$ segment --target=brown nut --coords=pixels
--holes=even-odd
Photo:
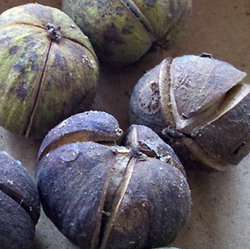
[[[98,66],[96,57],[91,45],[87,38],[70,18],[58,9],[37,4],[27,4],[20,6],[11,8],[0,15],[0,58],[1,62],[0,79],[0,125],[13,132],[23,135],[41,138],[53,127],[67,117],[73,114],[87,109],[94,97],[97,85]]]
[[[250,133],[249,129],[250,125],[249,115],[250,109],[250,88],[249,84],[242,84],[242,79],[247,75],[229,64],[204,55],[200,56],[188,55],[171,59],[165,59],[157,66],[143,76],[136,85],[133,91],[130,102],[130,115],[131,123],[143,124],[150,127],[159,134],[165,137],[176,152],[180,159],[183,159],[188,165],[188,162],[202,164],[220,170],[225,170],[231,165],[236,164],[249,153],[250,145]]]
[[[67,119],[50,131],[42,143],[38,158],[38,164],[36,177],[41,200],[45,213],[65,236],[81,248],[119,249],[134,248],[149,248],[163,246],[170,244],[181,228],[186,224],[190,214],[191,197],[187,181],[183,173],[184,169],[171,148],[167,145],[149,128],[142,126],[131,126],[127,137],[126,146],[120,146],[116,144],[123,133],[116,119],[107,113],[94,111],[90,111],[73,116]]]
[[[27,249],[31,247],[35,236],[35,226],[38,221],[40,214],[40,203],[37,189],[34,181],[20,162],[15,160],[5,152],[0,152],[0,245],[1,249]]]
[[[99,58],[106,63],[109,63],[115,66],[123,66],[128,65],[134,62],[144,55],[154,43],[163,43],[163,40],[171,41],[176,34],[182,27],[190,13],[191,9],[191,0],[102,0],[63,0],[62,9],[67,14],[77,23],[83,32],[87,34]]]

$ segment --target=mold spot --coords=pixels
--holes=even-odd
[[[31,69],[33,70],[31,71],[38,72],[39,71],[39,67],[38,64],[34,63],[33,62]]]
[[[177,1],[177,2],[172,0],[170,1],[169,2],[169,10],[172,18],[173,17],[177,17],[179,16],[178,14],[181,10],[182,5],[181,1]]]
[[[18,46],[16,46],[12,47],[9,51],[9,55],[15,55],[16,54],[18,50]]]
[[[156,1],[157,0],[145,0],[143,1],[147,6],[153,8],[151,7],[155,7]]]
[[[122,30],[122,34],[126,35],[127,34],[131,34],[132,33],[130,27],[124,27]]]
[[[34,17],[39,20],[46,20],[50,19],[51,16],[48,14],[49,10],[49,9],[43,6],[41,6],[37,4],[38,5],[30,5],[24,6],[24,10],[33,17]]]
[[[15,87],[17,86],[11,88],[10,91],[11,93],[15,93],[23,102],[27,95],[27,92],[25,88],[26,82],[22,82],[18,85],[20,86]]]
[[[24,62],[18,61],[13,67],[14,70],[19,72],[23,72],[25,69],[25,67],[23,63]]]
[[[124,12],[124,9],[121,7],[117,7],[116,9],[116,13],[118,16],[122,16]]]
[[[104,3],[102,1],[98,1],[98,9],[100,9],[104,7]]]
[[[26,54],[24,53],[22,53],[20,57],[22,59],[24,59]]]
[[[37,45],[36,42],[32,42],[28,44],[27,45],[25,48],[27,50],[33,50],[36,46]]]
[[[124,42],[115,24],[113,23],[111,23],[111,24],[107,26],[106,30],[104,32],[104,40],[107,44],[108,43],[123,44]]]
[[[61,69],[59,70],[63,71],[67,69],[67,62],[65,58],[59,53],[61,52],[55,51],[55,57],[52,67],[56,69]]]
[[[2,44],[7,43],[9,46],[11,43],[11,38],[9,37],[7,37],[0,40],[0,45],[4,45]]]
[[[33,50],[32,52],[28,52],[30,53],[28,54],[32,61],[37,61],[38,57],[38,56]]]
[[[23,37],[23,42],[25,43],[29,43],[33,41],[34,39],[30,34],[28,37],[27,35],[24,39]]]

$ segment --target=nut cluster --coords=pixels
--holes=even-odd
[[[40,199],[46,214],[60,231],[74,244],[85,249],[149,249],[170,245],[190,217],[191,195],[185,171],[179,158],[186,164],[198,164],[221,170],[238,163],[250,151],[250,85],[241,83],[246,75],[229,64],[212,58],[208,53],[200,56],[189,55],[166,59],[143,76],[135,86],[130,103],[130,118],[132,124],[125,135],[114,117],[104,112],[95,111],[81,112],[89,107],[95,95],[98,75],[98,61],[91,44],[82,31],[88,35],[100,59],[117,67],[132,64],[140,58],[155,44],[162,45],[172,40],[186,21],[191,9],[191,0],[63,0],[63,9],[70,17],[57,9],[37,4],[28,4],[10,9],[0,15],[0,125],[14,133],[41,138],[56,125],[43,140],[38,156],[36,178],[38,191],[32,178],[27,173],[22,165],[4,152],[0,152],[0,248],[27,249],[31,247],[40,213]]]

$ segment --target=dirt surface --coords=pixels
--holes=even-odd
[[[250,37],[249,33],[250,13],[250,0],[193,0],[193,15],[184,32],[180,35],[172,48],[167,51],[153,49],[137,63],[127,68],[120,70],[113,70],[106,68],[102,68],[99,88],[93,109],[108,111],[118,119],[122,128],[126,130],[128,126],[128,101],[133,88],[140,76],[166,57],[187,54],[194,54],[198,55],[204,52],[211,53],[215,58],[227,61],[239,69],[248,73],[247,82],[250,78]],[[250,249],[250,173],[249,169],[250,163],[250,156],[248,156],[236,167],[224,173],[218,172],[209,172],[202,170],[187,170],[188,180],[191,187],[193,203],[191,219],[189,223],[177,238],[173,245],[185,249]],[[14,135],[0,127],[0,150],[4,150],[24,164],[34,177],[36,157],[41,142]],[[33,249],[69,249],[76,248],[65,238],[61,235],[50,221],[42,214],[36,230],[36,237]],[[0,0],[0,13],[8,8],[33,1],[17,0]],[[60,8],[61,0],[41,0],[37,3]]]

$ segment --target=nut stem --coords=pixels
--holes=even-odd
[[[47,26],[47,35],[51,40],[56,42],[60,42],[61,38],[62,38],[60,30],[61,30],[61,27],[60,26],[56,26],[53,24],[48,23]]]

